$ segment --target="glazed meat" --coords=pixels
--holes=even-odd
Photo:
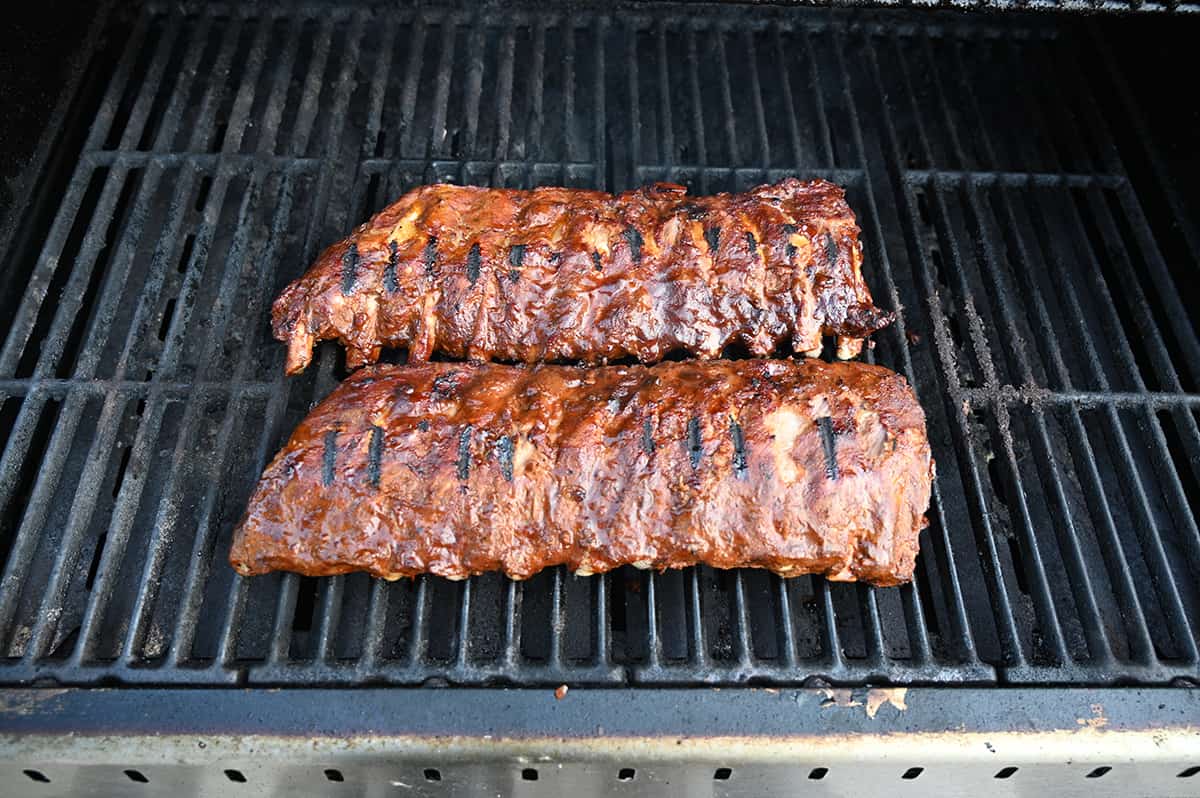
[[[547,365],[533,367],[441,363],[372,367],[356,372],[310,413],[265,471],[234,538],[230,563],[244,575],[286,570],[317,576],[363,571],[389,579],[429,572],[454,579],[493,570],[523,579],[549,566],[564,564],[581,576],[628,565],[662,569],[705,563],[719,568],[762,567],[786,576],[811,573],[887,586],[911,579],[934,470],[922,411],[904,378],[878,366],[812,360],[719,360],[589,368]]]
[[[730,344],[741,344],[754,356],[768,356],[786,341],[797,352],[819,354],[823,335],[837,336],[838,356],[851,358],[860,351],[863,338],[890,322],[892,315],[875,307],[862,274],[858,228],[841,188],[828,182],[788,179],[741,194],[689,197],[681,186],[661,184],[618,195],[564,188],[541,188],[530,191],[431,185],[410,192],[322,254],[308,272],[286,288],[273,307],[274,334],[288,345],[286,372],[297,374],[310,362],[315,341],[337,339],[346,347],[349,368],[377,361],[382,347],[408,347],[410,362],[424,362],[436,351],[458,359],[527,362],[574,360],[594,364],[628,356],[653,363],[675,349],[712,359]]]

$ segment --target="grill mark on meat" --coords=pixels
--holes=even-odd
[[[371,486],[375,488],[379,487],[381,476],[381,466],[384,438],[384,428],[374,424],[371,428],[371,435],[369,445],[368,468],[368,480]]]
[[[323,485],[328,486],[332,485],[335,477],[337,434],[336,428],[325,433],[323,441],[322,472],[322,481]]]
[[[643,451],[649,455],[653,455],[655,451],[656,445],[653,436],[653,429],[650,419],[644,419],[642,427],[641,446]]]
[[[832,233],[827,232],[824,237],[827,263],[831,266],[836,265],[838,258],[838,248],[836,242]]]
[[[623,236],[629,245],[634,263],[640,263],[642,259],[642,250],[644,242],[641,232],[632,226],[627,226],[623,232]]]
[[[603,267],[602,265],[601,256],[598,251],[592,250],[591,256],[594,268],[597,271],[601,271]]]
[[[422,259],[426,275],[432,276],[435,275],[438,256],[438,239],[434,236],[430,236],[424,249],[422,255]]]
[[[477,280],[480,274],[482,258],[480,244],[474,243],[469,251],[467,261],[467,269],[466,271],[469,282],[473,285]]]
[[[717,226],[711,226],[704,229],[704,236],[709,249],[714,258],[717,253],[720,243],[721,229]]]
[[[768,356],[783,339],[797,352],[818,353],[824,336],[837,337],[838,351],[856,352],[862,339],[891,321],[892,316],[875,307],[861,275],[857,225],[840,188],[823,181],[788,180],[740,193],[688,198],[681,189],[668,192],[640,189],[616,196],[577,189],[541,188],[528,191],[440,185],[416,188],[359,227],[347,239],[326,249],[306,274],[287,287],[273,307],[273,334],[289,343],[285,369],[293,375],[308,366],[316,341],[337,340],[353,352],[353,366],[377,360],[385,347],[406,347],[412,363],[425,362],[437,353],[457,358],[535,362],[548,357],[592,364],[627,357],[651,363],[676,350],[711,359],[731,344],[744,343],[752,356]],[[593,267],[600,265],[595,286],[583,283],[577,268],[559,268],[568,263]],[[361,291],[368,266],[383,272],[376,291]],[[442,281],[448,263],[462,269],[468,282]],[[749,241],[752,234],[756,253],[725,239],[731,236]]]
[[[429,572],[454,579],[496,569],[520,579],[559,563],[584,574],[605,572],[629,564],[662,569],[704,564],[719,568],[763,567],[784,575],[808,573],[887,586],[910,579],[934,471],[920,407],[902,376],[862,363],[745,360],[592,368],[543,365],[535,368],[443,363],[372,367],[352,375],[309,414],[265,471],[234,538],[229,561],[244,575],[284,569],[315,576],[362,570],[391,579]],[[649,420],[649,432],[669,430],[684,441],[644,454],[625,451]],[[821,427],[837,434],[834,455],[855,466],[854,479],[830,479]],[[713,465],[728,457],[729,467],[702,468],[703,424],[719,424],[732,445],[712,442]],[[430,391],[437,377],[457,373],[457,402],[451,406]],[[472,467],[495,456],[497,472],[472,474]],[[377,451],[379,486],[370,488]],[[537,451],[520,430],[537,434]]]
[[[398,246],[395,240],[388,241],[388,260],[385,268],[384,279],[385,290],[390,293],[394,293],[399,290],[399,284],[397,278],[398,256]]]
[[[353,293],[354,286],[358,268],[359,260],[359,254],[357,245],[351,244],[342,257],[342,280],[341,289],[343,295],[348,296]]]
[[[825,464],[825,472],[828,479],[836,481],[839,477],[839,473],[836,455],[836,434],[830,417],[826,416],[817,419],[817,424],[819,428]]]
[[[731,417],[730,422],[730,434],[734,448],[734,454],[732,462],[735,474],[740,479],[746,479],[747,463],[744,435],[741,427],[736,419]]]
[[[693,470],[698,469],[703,453],[703,447],[701,434],[700,421],[698,417],[693,416],[689,419],[687,427],[687,444],[690,462]]]
[[[470,442],[473,431],[473,426],[468,424],[459,432],[456,471],[459,481],[465,481],[469,478],[471,462]]]
[[[525,255],[527,245],[523,244],[514,244],[509,251],[509,263],[514,268],[521,268]]]
[[[498,460],[501,468],[502,475],[507,482],[512,482],[514,465],[513,457],[514,453],[514,443],[512,437],[508,435],[504,435],[498,440],[496,448]]]

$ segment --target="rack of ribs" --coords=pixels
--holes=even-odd
[[[444,363],[371,367],[357,371],[311,412],[264,472],[234,537],[230,563],[244,575],[286,570],[314,576],[363,571],[389,579],[431,572],[454,580],[497,569],[518,580],[560,563],[582,576],[629,564],[643,568],[679,568],[701,563],[721,568],[760,567],[787,576],[809,573],[888,586],[911,580],[934,471],[923,412],[905,378],[875,365],[802,360],[722,360],[597,367]]]
[[[675,351],[715,359],[730,345],[742,345],[751,355],[765,358],[787,343],[796,353],[820,354],[823,336],[836,336],[838,357],[857,356],[864,338],[889,323],[893,315],[876,307],[861,272],[859,229],[841,188],[826,181],[788,179],[739,194],[689,197],[682,186],[658,184],[617,195],[560,187],[517,190],[431,184],[411,191],[322,253],[308,272],[287,287],[273,305],[273,331],[287,346],[286,372],[297,374],[310,362],[315,341],[336,339],[346,347],[349,368],[377,361],[383,347],[407,347],[410,362],[426,362],[434,352],[474,362],[494,360],[515,362],[578,361],[593,365],[628,356],[650,364]]]

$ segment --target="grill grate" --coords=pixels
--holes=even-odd
[[[1196,524],[1200,344],[1111,126],[1121,89],[1085,30],[1051,23],[817,11],[647,7],[632,14],[488,12],[172,4],[111,22],[119,59],[51,223],[31,249],[6,253],[27,286],[0,327],[0,536],[5,566],[0,588],[0,682],[88,684],[593,684],[860,683],[1161,683],[1198,676],[1200,537]],[[882,304],[905,309],[867,357],[907,373],[926,407],[939,473],[915,585],[886,590],[745,571],[622,572],[583,580],[553,569],[521,585],[490,574],[457,584],[430,577],[392,584],[356,575],[318,580],[281,575],[241,580],[223,563],[232,527],[262,466],[301,416],[343,376],[336,347],[326,345],[302,378],[282,378],[283,349],[269,338],[267,302],[329,242],[406,189],[433,180],[513,186],[556,184],[617,190],[661,178],[713,193],[793,175],[825,177],[845,185],[863,228],[871,281]]]

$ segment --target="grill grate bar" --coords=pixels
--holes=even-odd
[[[1134,492],[1139,519],[1138,533],[1140,539],[1152,558],[1150,565],[1154,569],[1156,581],[1168,603],[1167,612],[1176,623],[1175,639],[1190,652],[1189,657],[1194,660],[1196,653],[1195,641],[1188,623],[1177,586],[1166,557],[1160,532],[1140,477],[1131,465],[1135,460],[1125,429],[1114,408],[1108,407],[1106,415],[1109,429],[1121,454],[1120,462],[1125,479],[1124,484]],[[1072,313],[1082,314],[1079,298],[1071,281],[1059,278],[1055,281]],[[1085,343],[1088,359],[1102,387],[1107,385],[1097,353],[1089,338]],[[1127,351],[1128,344],[1115,317],[1108,320],[1113,339],[1120,344],[1118,349]],[[1049,248],[1049,234],[1036,218],[1036,229]],[[1093,269],[1101,268],[1090,247],[1085,256]],[[1082,222],[1073,209],[1074,220],[1082,233]],[[1061,265],[1063,261],[1055,254],[1056,265]]]
[[[961,648],[962,654],[970,661],[976,661],[975,646],[967,619],[965,603],[951,544],[946,534],[947,525],[942,509],[941,487],[935,479],[933,502],[941,516],[942,544],[938,552],[942,567],[948,583],[956,641]],[[877,230],[879,217],[875,201],[875,192],[867,169],[869,165],[862,124],[852,94],[852,85],[839,49],[839,66],[851,119],[854,144],[863,164],[867,212]],[[895,324],[901,359],[907,379],[914,388],[918,384],[908,337],[907,323],[902,313],[897,316]],[[874,245],[893,307],[902,307],[893,268],[883,241],[876,235]],[[911,644],[913,635],[917,635],[917,650],[924,655],[929,651],[928,631],[923,624],[925,615],[920,610],[920,597],[914,590],[911,594],[917,612],[913,612],[912,618],[923,622],[917,628],[908,630]],[[876,87],[879,83],[877,58],[871,41],[867,38],[866,43]],[[816,65],[810,44],[805,36],[807,51],[816,77]],[[877,613],[873,617],[878,624]]]
[[[775,76],[779,81],[779,86],[782,97],[785,124],[787,125],[793,161],[798,164],[805,163],[805,147],[802,143],[791,83],[789,61],[785,53],[781,31],[778,23],[772,23],[770,29],[773,61],[780,66]]]
[[[881,115],[887,160],[891,181],[896,184],[912,259],[927,300],[929,318],[933,321],[936,347],[949,396],[944,398],[946,416],[955,418],[951,427],[957,450],[970,452],[974,449],[972,433],[957,415],[961,412],[954,399],[961,389],[953,353],[950,349],[950,334],[941,311],[927,251],[915,237],[920,226],[911,184],[904,184],[899,172],[901,160],[898,134],[881,76],[878,56],[872,42],[867,38],[867,54],[876,95],[883,110]],[[960,460],[960,470],[965,467],[971,490],[964,500],[973,504],[978,526],[972,524],[976,539],[986,554],[983,576],[995,605],[994,618],[1004,659],[1010,664],[1022,664],[1024,656],[1020,646],[1012,599],[1002,577],[1003,573],[988,505],[977,463],[970,455]],[[951,552],[942,483],[939,479],[934,486],[934,501],[949,566],[946,570],[955,585],[956,616],[965,617],[965,607],[957,584]],[[918,140],[927,160],[932,162],[932,151],[919,114],[914,120]],[[902,69],[900,75],[909,103],[915,104],[910,75]],[[916,384],[911,351],[901,343],[909,379]],[[888,260],[883,256],[884,272],[895,297],[895,284]],[[900,341],[905,341],[909,333],[901,328]],[[892,44],[902,56],[897,40],[892,39]],[[969,636],[969,626],[964,623],[963,628]],[[896,324],[905,321],[902,314]]]
[[[189,453],[185,444],[192,436],[204,403],[194,396],[186,402],[181,436],[172,457],[170,475],[166,481],[155,524],[148,541],[140,586],[131,611],[130,622],[122,649],[122,657],[128,661],[135,660],[145,638],[149,617],[157,598],[157,576],[172,538],[165,532],[174,525],[182,476]],[[215,232],[215,224],[205,221],[196,236],[196,244],[186,269],[159,363],[160,373],[172,373],[177,370],[191,316],[192,299],[199,290],[208,251]],[[228,267],[222,279],[221,294],[214,308],[215,323],[203,349],[201,363],[207,363],[224,326],[220,320],[228,318],[230,284]],[[256,196],[256,173],[244,198],[228,263],[238,263],[238,253],[246,247],[248,232],[247,216]],[[210,83],[201,101],[201,108],[209,111],[193,131],[192,144],[208,139],[213,132],[214,112],[222,90]],[[220,75],[229,70],[241,31],[241,25],[233,25],[224,33],[214,66]],[[232,173],[219,169],[208,199],[206,220],[218,218]],[[162,396],[152,389],[149,402],[153,406],[151,422],[140,430],[153,440],[162,421]],[[248,122],[248,104],[235,103],[228,128],[237,131]],[[136,489],[127,492],[129,505],[122,505],[127,515],[135,511],[141,485],[139,481]],[[267,41],[261,31],[253,50],[264,51]],[[252,82],[258,72],[251,68],[239,94]],[[190,180],[177,187],[183,197],[190,195]],[[102,605],[93,612],[93,620],[102,617]],[[100,602],[107,602],[107,590],[97,594]],[[206,532],[201,532],[197,543],[204,547]],[[124,547],[126,534],[122,529],[120,549]],[[217,459],[223,461],[226,450],[222,449]],[[250,64],[256,60],[252,49]],[[91,654],[81,649],[80,655]],[[114,550],[114,558],[121,552]]]
[[[129,478],[123,481],[113,509],[91,599],[86,605],[80,629],[79,642],[69,660],[75,665],[92,657],[100,620],[104,617],[132,530],[135,515],[149,470],[150,447],[154,444],[168,400],[152,385],[148,395],[147,414],[143,413],[131,451]],[[195,176],[194,170],[187,169],[176,186],[155,250],[149,272],[115,370],[116,379],[122,379],[127,371],[130,357],[138,342],[136,333],[145,324],[164,281],[169,263],[174,263],[185,211],[185,203]],[[198,35],[192,39],[185,57],[182,84],[175,96],[187,94],[208,36]],[[158,142],[169,141],[175,131],[169,121],[159,132]],[[97,353],[89,358],[85,370],[90,374],[99,355],[93,337],[89,350]],[[146,181],[156,186],[162,172],[156,169]],[[117,291],[107,304],[115,305],[126,291]],[[207,25],[200,32],[206,35]],[[130,250],[127,261],[134,256]],[[34,648],[37,655],[45,653]]]
[[[662,641],[658,628],[659,613],[658,588],[658,573],[650,572],[645,584],[647,663],[652,670],[662,668],[664,662]]]
[[[1112,649],[1103,628],[1095,590],[1079,545],[1079,532],[1073,523],[1059,469],[1051,452],[1053,447],[1041,412],[1035,414],[1034,421],[1038,434],[1035,444],[1039,451],[1041,462],[1048,465],[1053,500],[1059,511],[1059,523],[1054,525],[1072,587],[1090,654],[1095,662],[1104,665],[1112,661]],[[1014,342],[1010,352],[1017,362],[1023,384],[1033,384],[1035,380],[1022,337],[1014,320],[1016,313],[1008,299],[1014,293],[1011,285],[1002,284],[1001,263],[1003,259],[998,255],[990,226],[985,229],[983,210],[974,186],[968,184],[965,189],[967,222],[973,237],[980,244],[984,261],[981,271],[988,276],[994,296],[998,301],[1008,340]],[[935,95],[953,146],[953,150],[961,165],[966,166],[967,162],[940,76],[934,73],[932,81]],[[1003,431],[1009,419],[1007,408],[1000,406],[995,410]],[[960,279],[960,287],[969,308],[973,300],[971,289]],[[985,129],[981,134],[986,154],[994,161],[994,155]],[[929,37],[923,37],[923,48],[929,61],[934,59]],[[1018,474],[1014,461],[1013,475]],[[995,383],[994,379],[989,373],[989,381]]]
[[[737,116],[734,110],[732,99],[730,73],[725,43],[725,30],[719,27],[709,29],[715,45],[716,59],[720,75],[719,85],[721,106],[721,116],[726,137],[730,164],[743,166],[744,162],[740,152],[740,140],[737,130]]]
[[[1151,565],[1167,601],[1166,613],[1177,623],[1173,636],[1189,661],[1195,661],[1197,649],[1178,590],[1164,551],[1162,536],[1140,479],[1131,466],[1134,460],[1124,428],[1114,410],[1108,410],[1109,424],[1122,451],[1122,465],[1129,473],[1128,485],[1134,486],[1140,520],[1139,536],[1150,551],[1153,561]],[[1080,245],[1086,252],[1096,287],[1102,298],[1111,337],[1118,343],[1116,350],[1127,373],[1141,391],[1145,391],[1145,386],[1135,360],[1127,334],[1116,312],[1113,298],[1102,275],[1100,260],[1088,240],[1083,219],[1076,204],[1072,201],[1069,205],[1072,226],[1079,232]],[[1152,452],[1157,469],[1171,488],[1179,507],[1178,520],[1187,533],[1184,542],[1193,565],[1200,564],[1197,554],[1198,531],[1176,469],[1170,457],[1162,427],[1155,413],[1144,407],[1142,415],[1157,444]],[[1146,325],[1145,299],[1135,278],[1131,280],[1142,326]],[[1088,340],[1089,357],[1103,389],[1108,386],[1097,363],[1094,349]],[[1069,281],[1061,280],[1063,288],[1074,308],[1080,307],[1074,286]],[[1200,444],[1192,414],[1185,413],[1193,446]],[[1104,215],[1100,217],[1101,228],[1114,223],[1103,204],[1093,202],[1093,207],[1100,205]],[[1118,260],[1127,267],[1128,261],[1122,243]],[[1146,222],[1138,213],[1139,228],[1148,229]],[[1175,388],[1179,386],[1177,375],[1169,368]],[[1094,106],[1090,93],[1083,91],[1082,95]],[[1057,95],[1052,99],[1061,103],[1063,96]],[[1149,529],[1149,542],[1144,536]],[[1163,284],[1170,285],[1169,276]]]
[[[710,192],[707,170],[708,159],[702,108],[700,74],[695,25],[689,24],[686,29],[688,72],[691,97],[691,106],[693,110],[692,120],[696,159],[700,167],[700,193],[705,194]]]
[[[1101,550],[1121,603],[1131,646],[1131,656],[1137,663],[1149,665],[1154,656],[1153,645],[1131,571],[1121,546],[1114,519],[1106,497],[1096,458],[1086,434],[1077,408],[1070,408],[1072,442],[1081,454],[1086,469],[1092,502],[1099,507],[1100,531],[1103,536]],[[1033,266],[1012,206],[1006,195],[1002,195],[1004,216],[1003,227],[1014,232],[1016,254],[1026,295],[1032,297],[1032,304],[1043,329],[1052,329],[1052,322],[1039,286],[1031,272]],[[1051,335],[1037,339],[1049,351],[1054,370],[1062,384],[1070,388],[1071,378],[1056,340]],[[1053,463],[1044,417],[1039,413],[1036,417],[1043,460]],[[1053,473],[1055,492],[1061,511],[1068,522],[1070,517],[1061,481],[1055,468]],[[991,155],[992,145],[978,107],[973,98],[971,104],[975,119],[979,121],[985,148]],[[1102,381],[1102,386],[1107,387],[1091,341],[1084,338],[1089,359]],[[954,49],[959,78],[966,86],[966,70],[962,60],[961,45],[956,43]],[[1022,343],[1018,342],[1017,352],[1022,357],[1022,370],[1028,382],[1032,380]],[[1056,283],[1061,281],[1061,262],[1051,269]],[[1035,217],[1034,226],[1045,236],[1045,222]],[[1068,305],[1079,311],[1073,318],[1084,318],[1072,295]],[[1014,329],[1011,319],[1012,310],[1005,307],[1009,331]]]

